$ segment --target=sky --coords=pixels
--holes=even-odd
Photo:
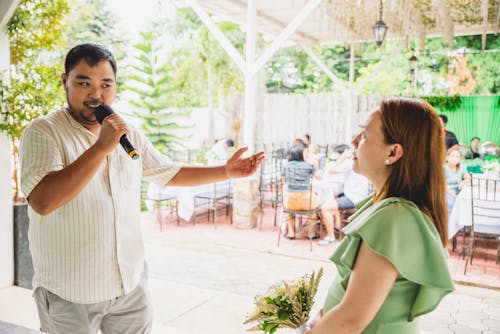
[[[139,31],[144,31],[157,14],[158,9],[157,4],[162,2],[164,3],[168,1],[156,0],[106,0],[109,9],[116,15],[120,29],[123,32],[132,38],[136,36]]]

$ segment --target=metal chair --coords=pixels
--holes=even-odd
[[[269,202],[274,212],[274,225],[276,227],[278,206],[280,202],[282,192],[281,191],[281,170],[283,163],[283,156],[274,151],[268,159],[267,157],[261,165],[259,177],[259,206],[261,214],[259,222],[259,230],[262,229],[265,202]]]
[[[211,217],[214,223],[214,228],[217,228],[217,211],[220,209],[224,209],[226,212],[226,216],[230,214],[231,225],[232,223],[232,195],[231,182],[229,181],[225,181],[213,183],[213,187],[212,190],[204,193],[194,195],[194,203],[193,224],[196,224],[197,220],[197,216],[196,209],[201,207],[207,209],[208,215],[207,220],[210,221]]]
[[[320,209],[320,205],[314,206],[312,202],[313,194],[312,186],[313,168],[289,167],[284,166],[284,176],[282,179],[282,188],[284,193],[289,189],[296,191],[295,189],[299,189],[307,194],[306,197],[306,209],[300,210],[296,210],[286,207],[285,193],[281,196],[280,225],[278,232],[278,240],[277,244],[279,248],[282,226],[285,221],[283,219],[286,214],[289,214],[295,220],[299,217],[306,217],[305,224],[301,218],[298,230],[308,227],[308,237],[310,241],[310,251],[312,251],[312,241],[314,237],[314,228],[318,223],[321,227],[321,219],[319,218]]]
[[[141,184],[141,199],[144,201],[150,201],[154,202],[154,209],[156,213],[156,218],[157,222],[160,226],[160,231],[162,231],[164,219],[163,218],[162,207],[166,207],[168,211],[168,216],[171,216],[175,214],[176,218],[177,226],[179,226],[180,222],[178,211],[178,200],[176,194],[170,194],[162,192],[162,188],[158,187],[151,190],[150,191],[148,183],[145,182]]]
[[[497,172],[497,175],[472,174],[471,189],[471,200],[472,218],[470,236],[468,242],[464,244],[463,254],[466,258],[464,270],[465,275],[469,262],[472,264],[474,253],[474,247],[477,240],[481,239],[495,242],[497,246],[496,263],[498,264],[500,260],[500,177]]]

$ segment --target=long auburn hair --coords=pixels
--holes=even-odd
[[[439,233],[442,244],[446,246],[448,238],[447,233],[447,225],[448,215],[445,200],[445,189],[446,181],[443,166],[445,159],[444,133],[437,114],[431,105],[423,100],[404,98],[396,98],[383,101],[378,112],[381,118],[385,144],[400,143],[403,147],[403,156],[392,166],[392,170],[380,192],[374,196],[376,201],[389,197],[400,197],[413,202],[430,218]]]

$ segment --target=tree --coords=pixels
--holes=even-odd
[[[126,89],[135,93],[136,97],[130,100],[131,105],[139,109],[131,114],[142,120],[142,128],[155,147],[166,154],[170,153],[175,146],[183,146],[183,138],[174,134],[175,130],[187,128],[179,125],[176,121],[183,117],[189,117],[190,111],[180,111],[175,109],[177,94],[172,81],[171,73],[172,69],[166,59],[160,38],[161,32],[157,25],[153,25],[150,31],[141,33],[142,41],[134,45],[135,54],[131,74],[127,76],[128,82]]]
[[[0,131],[4,131],[10,139],[13,149],[13,165],[14,201],[20,201],[18,169],[18,149],[19,141],[24,130],[31,121],[47,113],[64,102],[64,93],[60,84],[60,62],[55,51],[62,45],[63,17],[68,11],[68,6],[65,0],[55,0],[47,2],[43,0],[22,0],[6,26],[6,30],[9,40],[11,63],[9,71],[1,74],[0,81],[0,104],[1,116]]]
[[[127,42],[117,29],[117,20],[115,14],[108,9],[104,0],[67,0],[70,8],[68,15],[65,16],[63,21],[66,29],[62,32],[65,46],[63,53],[76,45],[84,43],[97,43],[104,46],[112,52],[119,65],[125,57],[125,50]],[[119,93],[123,83],[123,77],[119,75],[117,78],[118,82],[117,92]]]
[[[210,128],[212,140],[214,135],[214,108],[218,105],[219,109],[225,110],[225,102],[230,96],[243,91],[243,76],[241,72],[198,18],[191,8],[178,8],[175,18],[167,28],[171,38],[178,41],[172,46],[173,50],[170,55],[169,62],[176,65],[173,74],[173,84],[179,91],[182,97],[179,101],[183,106],[208,106],[211,120]],[[237,49],[242,52],[245,41],[245,35],[237,24],[227,22],[217,23],[220,29]]]

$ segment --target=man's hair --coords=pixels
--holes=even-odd
[[[440,114],[439,116],[445,125],[447,124],[448,120],[447,116],[443,114]]]
[[[380,192],[375,195],[376,200],[392,197],[399,197],[414,202],[433,222],[440,236],[443,245],[447,244],[447,208],[445,202],[445,178],[443,166],[445,159],[444,133],[437,114],[431,105],[424,101],[417,99],[396,98],[383,101],[378,112],[381,118],[382,128],[385,144],[392,144],[399,143],[403,148],[403,155],[395,164],[391,165],[391,171]]]
[[[473,140],[478,139],[476,140],[480,141],[480,138],[477,136],[473,136],[475,137],[472,137],[470,141],[472,142]]]
[[[108,61],[112,67],[114,73],[116,78],[117,69],[116,62],[113,56],[110,51],[105,48],[101,46],[96,44],[87,43],[85,44],[81,44],[74,47],[70,50],[66,56],[65,61],[65,71],[66,75],[78,65],[82,59],[90,66],[92,67],[96,65],[102,61]]]
[[[234,141],[231,139],[227,139],[226,142],[226,146],[229,147],[234,147]]]
[[[350,146],[346,144],[342,144],[335,146],[333,149],[334,152],[340,154],[344,153],[345,151],[346,150],[350,148]]]
[[[297,146],[293,146],[289,151],[288,156],[288,161],[304,161],[303,150],[304,150],[304,146],[300,145],[295,145]]]

